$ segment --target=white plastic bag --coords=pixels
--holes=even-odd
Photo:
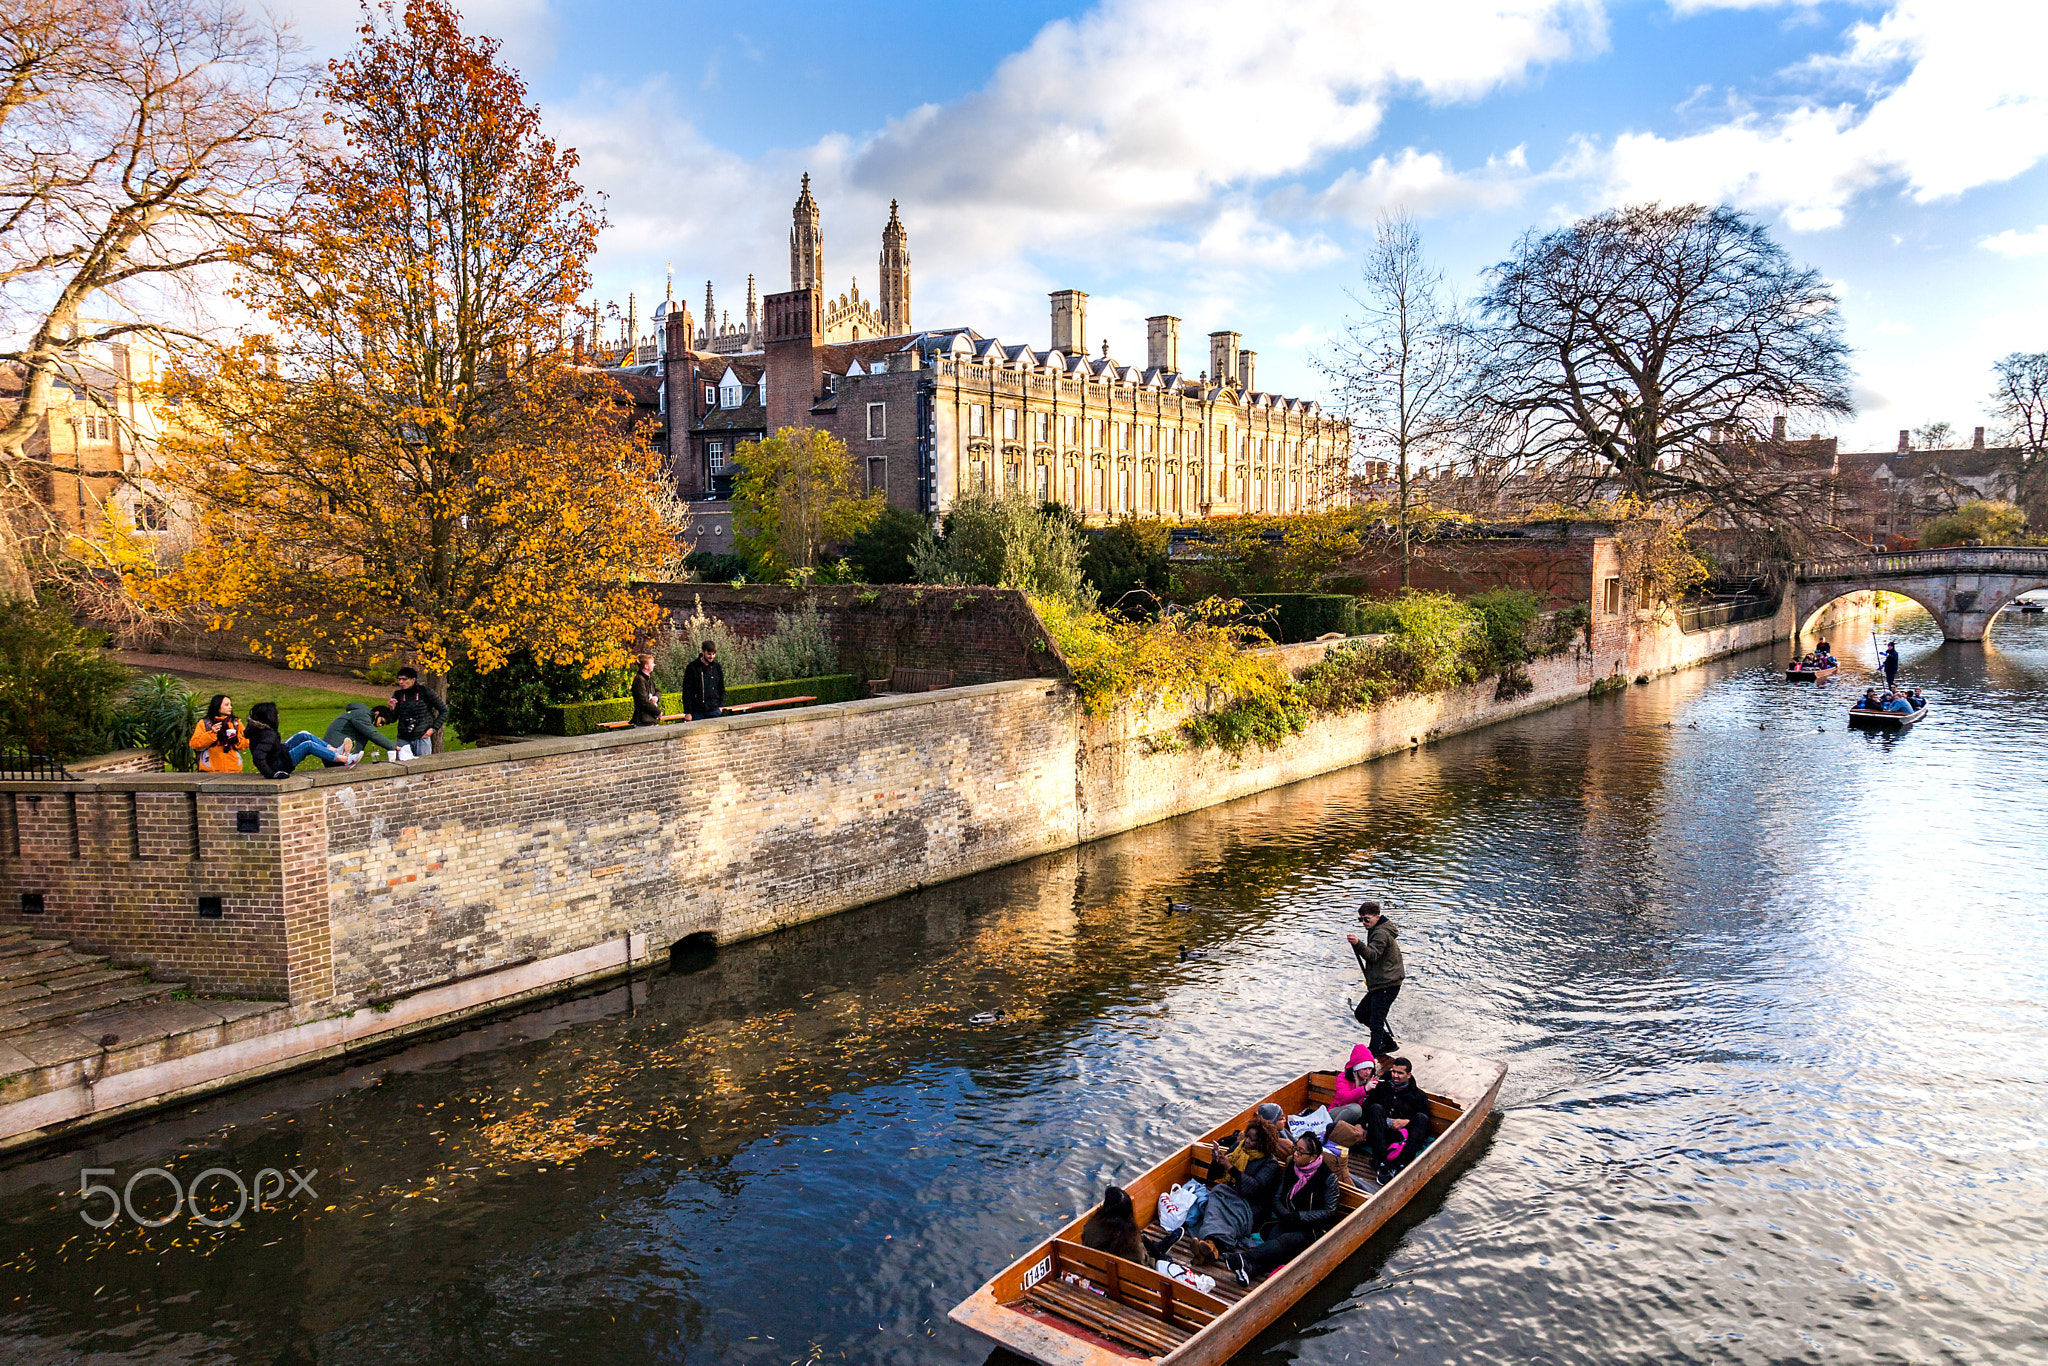
[[[397,761],[410,761],[413,757],[413,751],[411,745],[407,743],[400,743],[392,753],[392,758]]]
[[[1320,1106],[1309,1114],[1290,1117],[1288,1122],[1290,1137],[1298,1138],[1307,1133],[1313,1133],[1319,1138],[1323,1137],[1333,1121],[1327,1106]]]
[[[1214,1278],[1208,1275],[1196,1272],[1176,1262],[1162,1259],[1156,1262],[1155,1269],[1162,1275],[1197,1289],[1206,1294],[1213,1292],[1216,1284]]]
[[[1198,1195],[1205,1193],[1202,1187],[1192,1181],[1176,1186],[1161,1194],[1158,1205],[1158,1220],[1163,1230],[1174,1231],[1181,1228],[1195,1207]]]

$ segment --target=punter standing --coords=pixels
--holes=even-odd
[[[1346,935],[1365,975],[1367,993],[1355,1012],[1355,1018],[1371,1030],[1370,1047],[1378,1056],[1390,1053],[1399,1046],[1387,1025],[1388,1014],[1405,978],[1405,963],[1397,940],[1398,928],[1383,915],[1378,901],[1366,901],[1359,908],[1359,921],[1367,936],[1362,940],[1356,935]]]
[[[1890,642],[1881,660],[1881,666],[1885,676],[1887,691],[1896,691],[1896,682],[1899,666],[1899,658],[1895,642]]]

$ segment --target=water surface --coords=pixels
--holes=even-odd
[[[724,951],[710,961],[415,1047],[364,1067],[283,1079],[0,1171],[0,1353],[18,1362],[985,1362],[989,1347],[945,1321],[945,1310],[1113,1180],[1148,1166],[1209,1116],[1349,1049],[1357,972],[1341,939],[1362,896],[1388,902],[1413,974],[1392,1018],[1399,1035],[1507,1061],[1501,1115],[1472,1155],[1238,1360],[1246,1362],[1944,1361],[2047,1360],[2048,1180],[2041,1157],[2048,1050],[2048,814],[2042,808],[2048,621],[2005,616],[1985,647],[1946,646],[1920,612],[1898,618],[1907,676],[1935,698],[1932,719],[1904,737],[1845,730],[1856,670],[1821,688],[1782,682],[1783,653],[1760,652]],[[285,1200],[228,1228],[83,1224],[79,1170],[111,1167],[116,1185],[146,1167],[317,1170],[318,1199]],[[134,1196],[144,1216],[169,1208],[168,1187],[145,1177]]]

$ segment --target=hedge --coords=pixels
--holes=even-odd
[[[855,700],[863,695],[862,682],[856,675],[844,674],[729,687],[725,698],[727,706],[798,696],[815,696],[820,704]],[[593,733],[606,723],[631,720],[634,704],[631,696],[578,703],[551,705],[544,709],[544,732],[555,735],[572,736]],[[683,712],[683,695],[680,691],[663,693],[663,713]]]
[[[1291,593],[1243,594],[1242,599],[1250,613],[1256,614],[1257,622],[1276,643],[1287,644],[1310,641],[1330,632],[1337,632],[1348,636],[1362,633],[1358,600],[1352,595]]]

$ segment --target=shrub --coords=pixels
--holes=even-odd
[[[1527,589],[1501,588],[1473,595],[1466,600],[1469,607],[1479,615],[1486,644],[1486,658],[1478,662],[1483,673],[1511,670],[1525,662],[1530,657],[1529,640],[1531,629],[1541,615],[1539,598]]]
[[[714,552],[693,552],[684,558],[684,568],[696,581],[726,583],[747,578],[752,569],[746,558],[738,554]]]
[[[1998,500],[1979,500],[1963,504],[1954,511],[1928,522],[1922,530],[1922,542],[1928,549],[1977,541],[1989,545],[2027,544],[2034,539],[2026,535],[2027,521],[2025,513],[2011,503]]]
[[[700,594],[696,595],[693,614],[679,626],[665,626],[650,651],[656,657],[655,682],[665,692],[681,693],[685,671],[706,641],[714,642],[728,688],[757,681],[752,660],[753,642],[736,633],[721,620],[705,614]]]
[[[116,720],[121,695],[132,676],[105,648],[102,636],[76,627],[61,607],[17,599],[0,603],[0,745],[61,759],[97,753],[106,748]]]
[[[1213,686],[1241,696],[1285,690],[1285,679],[1271,662],[1246,652],[1245,646],[1268,643],[1264,634],[1237,621],[1242,606],[1234,601],[1212,600],[1147,621],[1130,620],[1095,610],[1078,610],[1058,600],[1036,601],[1039,614],[1067,661],[1086,711],[1103,716],[1121,704],[1149,705],[1161,699],[1205,692]]]
[[[449,719],[462,736],[504,736],[542,733],[548,705],[612,697],[630,685],[630,669],[613,668],[586,675],[581,664],[559,664],[538,660],[528,648],[515,651],[500,668],[483,674],[467,661],[460,662],[449,672]]]
[[[171,675],[155,674],[138,681],[124,700],[109,734],[110,747],[149,748],[164,766],[179,772],[195,771],[199,756],[188,743],[204,714],[204,700]]]
[[[1125,517],[1103,530],[1087,535],[1081,569],[1105,606],[1116,607],[1126,595],[1136,589],[1162,596],[1168,589],[1169,526],[1162,520]],[[1143,614],[1152,614],[1148,603]]]
[[[1309,641],[1334,631],[1346,635],[1360,634],[1359,623],[1361,619],[1358,599],[1350,595],[1294,593],[1248,594],[1242,601],[1260,616],[1259,624],[1274,641],[1285,644]]]
[[[768,682],[833,674],[838,669],[838,651],[815,601],[807,598],[794,612],[777,612],[774,631],[767,637],[754,643],[751,650],[752,675],[755,681]]]
[[[918,582],[950,586],[977,585],[1020,589],[1036,599],[1063,602],[1078,608],[1093,604],[1094,598],[1082,569],[1082,532],[1062,511],[1037,504],[1018,492],[999,497],[973,493],[957,500],[945,518],[941,532],[926,528],[912,555],[913,570]]]
[[[926,517],[905,509],[888,507],[883,509],[874,522],[856,534],[846,546],[846,556],[858,581],[873,584],[895,584],[913,582],[912,554],[928,526]]]

